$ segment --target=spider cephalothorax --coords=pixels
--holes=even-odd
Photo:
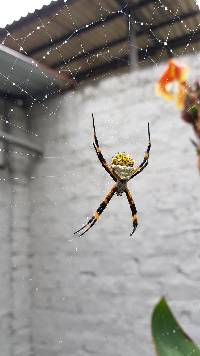
[[[148,164],[149,154],[151,146],[149,124],[148,125],[148,131],[149,141],[147,149],[145,153],[144,158],[140,165],[138,167],[134,167],[134,161],[130,155],[124,152],[116,154],[112,159],[111,165],[108,164],[104,158],[101,152],[96,134],[93,113],[92,115],[93,119],[94,141],[93,145],[97,154],[99,160],[106,171],[108,172],[115,182],[114,186],[110,190],[96,211],[86,224],[81,228],[74,233],[75,234],[85,229],[79,236],[84,235],[97,221],[104,210],[115,193],[120,196],[125,193],[131,209],[132,214],[133,230],[130,236],[134,233],[136,229],[138,224],[137,219],[137,212],[135,204],[131,194],[127,186],[127,182],[141,172]]]

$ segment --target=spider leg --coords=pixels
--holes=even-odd
[[[147,148],[145,152],[143,161],[141,163],[135,170],[131,177],[130,176],[129,180],[136,176],[137,174],[141,173],[144,168],[148,165],[148,162],[151,146],[150,129],[149,124],[148,122],[148,134],[149,142]]]
[[[116,174],[113,173],[108,164],[103,156],[103,155],[99,146],[98,139],[97,139],[95,126],[94,119],[94,115],[92,114],[93,123],[94,137],[94,141],[93,145],[94,147],[98,158],[104,168],[110,175],[113,179],[115,181],[117,181],[118,178]]]
[[[132,215],[133,226],[133,230],[130,235],[131,236],[132,236],[136,229],[138,225],[137,216],[137,211],[134,201],[130,192],[128,188],[126,188],[125,191],[127,198],[128,201],[131,209]]]
[[[73,233],[76,234],[85,229],[86,230],[79,234],[79,236],[80,236],[84,235],[96,222],[99,218],[102,213],[107,206],[113,196],[117,190],[117,186],[115,185],[114,185],[105,197],[104,199],[96,211],[93,215],[85,225],[75,232]]]

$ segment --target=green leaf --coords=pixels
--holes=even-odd
[[[200,356],[200,350],[197,346],[188,336],[182,329],[174,317],[164,298],[162,298],[159,303],[155,307],[152,316],[152,332],[153,340],[155,344],[155,348],[158,356]]]
[[[198,117],[198,110],[196,106],[197,105],[193,105],[188,109],[188,113],[193,117],[191,118],[195,118],[194,119]]]

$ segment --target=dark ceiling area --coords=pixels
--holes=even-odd
[[[157,63],[170,57],[200,51],[199,36],[200,11],[194,0],[173,0],[134,0],[130,1],[120,0],[57,0],[18,20],[0,30],[0,40],[3,45],[29,56],[55,70],[74,78],[76,82],[97,77],[121,68],[127,68],[130,63],[130,54],[133,49],[132,38],[129,33],[134,32],[134,50],[137,54],[139,67]]]

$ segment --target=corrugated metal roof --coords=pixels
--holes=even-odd
[[[162,0],[162,2],[153,0],[67,0],[54,1],[31,14],[8,26],[0,31],[0,39],[5,45],[18,51],[29,55],[46,65],[73,76],[78,81],[120,67],[128,67],[128,60],[131,45],[128,28],[128,11],[132,8],[132,15],[131,20],[134,25],[136,40],[140,65],[147,65],[167,58],[171,55],[176,56],[183,52],[187,53],[199,50],[200,28],[200,12],[195,0]]]

